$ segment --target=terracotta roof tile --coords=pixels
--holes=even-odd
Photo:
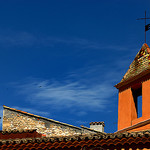
[[[78,141],[88,139],[110,139],[121,138],[126,137],[124,138],[131,137],[143,137],[145,136],[150,137],[150,130],[146,130],[146,131],[133,132],[129,133],[130,132],[118,133],[112,133],[102,134],[104,135],[100,134],[86,134],[78,136],[74,136],[58,137],[46,137],[30,138],[16,139],[10,140],[6,140],[8,139],[2,140],[1,138],[0,142],[4,141],[6,142],[10,142],[10,141],[14,143],[15,141],[15,144],[18,140],[19,142],[22,141],[24,143],[28,143],[29,141],[32,142],[36,141],[36,143],[46,142],[50,142],[49,141],[56,144],[57,143],[62,142],[62,141],[66,143],[66,144],[71,142],[72,141]]]
[[[134,144],[136,145],[140,143],[145,144],[150,143],[150,130],[145,131],[130,133],[114,133],[103,135],[104,136],[97,134],[91,134],[73,137],[65,137],[60,139],[59,137],[57,138],[32,138],[18,139],[4,140],[0,140],[0,149],[14,148],[19,149],[31,148],[42,149],[46,148],[50,149],[55,148],[55,149],[62,148],[81,147],[88,146],[99,146],[104,147],[108,146],[107,147],[120,145],[129,144],[129,145]]]
[[[37,130],[18,130],[20,131],[16,130],[11,130],[7,131],[0,131],[0,139],[17,139],[18,138],[19,139],[27,137],[36,138],[37,137],[41,137],[43,136],[35,131]]]

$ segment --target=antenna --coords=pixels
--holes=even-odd
[[[146,10],[145,13],[145,18],[139,18],[136,20],[141,20],[145,19],[145,28],[146,26],[146,19],[150,19],[150,18],[146,18]],[[145,30],[145,44],[146,42],[146,28]]]

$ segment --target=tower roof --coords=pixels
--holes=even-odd
[[[150,50],[149,46],[145,43],[144,43],[140,50],[137,54],[135,58],[131,64],[130,65],[128,70],[123,77],[123,79],[116,85],[114,86],[117,88],[119,88],[139,78],[146,74],[148,74],[150,70]]]

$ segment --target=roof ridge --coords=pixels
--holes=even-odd
[[[74,128],[81,130],[81,128],[76,126],[71,125],[66,123],[61,122],[51,119],[37,115],[36,115],[23,111],[13,108],[9,107],[5,105],[3,105],[4,110],[5,109],[8,109],[14,111],[24,114],[31,116],[32,116],[43,119],[49,121],[59,124],[60,124]]]

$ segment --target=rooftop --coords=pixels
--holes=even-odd
[[[3,105],[4,110],[5,109],[8,109],[12,111],[14,111],[27,115],[35,117],[41,119],[39,118],[49,121],[59,124],[60,124],[74,128],[81,130],[82,129],[76,126],[71,125],[66,123],[64,123],[51,119],[50,119],[36,115],[26,112],[19,110],[18,110],[14,108],[13,108]]]
[[[29,148],[43,149],[51,149],[56,148],[54,149],[62,148],[81,147],[88,146],[86,147],[95,146],[100,146],[102,147],[122,145],[133,145],[150,143],[150,130],[145,130],[147,131],[134,132],[130,133],[126,132],[122,133],[114,133],[102,135],[100,134],[90,134],[77,136],[59,137],[53,137],[49,138],[45,137],[40,138],[38,137],[26,137],[19,139],[20,138],[14,139],[0,139],[0,149],[7,149],[5,148],[14,149],[24,149]],[[12,134],[14,133],[10,133],[10,135]]]
[[[149,46],[145,43],[144,43],[140,50],[137,54],[135,58],[131,64],[130,65],[128,70],[123,77],[123,79],[114,87],[119,88],[125,85],[130,83],[131,82],[132,82],[137,79],[140,78],[149,73],[150,67],[150,50]]]

